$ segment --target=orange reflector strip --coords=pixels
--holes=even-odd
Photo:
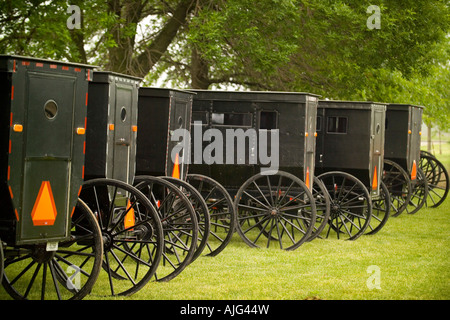
[[[124,225],[125,229],[132,228],[135,224],[135,213],[133,208],[131,208],[131,205],[129,199],[127,205],[127,210],[129,210],[125,217],[124,221]]]
[[[173,170],[172,177],[179,179],[180,179],[179,161],[179,156],[177,153],[174,166]]]
[[[57,212],[51,188],[50,181],[43,181],[40,188],[38,195],[31,214],[33,225],[38,226],[50,226],[54,224],[57,214]]]
[[[109,130],[112,131],[114,131],[114,124],[110,124],[109,126]]]
[[[307,167],[306,176],[306,185],[308,189],[312,189],[310,187],[310,176],[309,167]]]
[[[417,169],[416,162],[414,159],[413,164],[413,166],[411,172],[411,180],[416,180],[417,174]]]
[[[14,100],[14,86],[11,86],[11,100]]]
[[[132,130],[133,132],[137,132],[138,128],[137,126],[132,126]]]
[[[378,179],[377,172],[377,168],[375,165],[374,171],[372,183],[372,190],[377,190],[378,186]]]
[[[16,132],[22,132],[23,130],[23,126],[19,124],[15,124],[13,127],[13,131]]]
[[[79,135],[84,135],[85,133],[85,129],[81,127],[80,127],[76,129],[76,133]]]

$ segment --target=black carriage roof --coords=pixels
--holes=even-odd
[[[405,110],[405,111],[410,107],[419,108],[424,109],[424,106],[410,104],[394,103],[390,103],[386,105],[389,110]]]
[[[335,108],[344,109],[369,109],[374,105],[388,105],[385,103],[383,103],[371,101],[359,101],[339,100],[319,100],[319,106],[317,107]]]
[[[110,71],[94,71],[93,82],[96,82],[107,83],[111,82],[111,77],[115,77],[116,80],[123,81],[135,81],[140,82],[144,79],[137,77],[133,76]]]
[[[196,93],[195,99],[202,100],[216,100],[239,101],[264,101],[271,102],[275,101],[286,102],[306,102],[307,97],[311,97],[317,100],[320,95],[310,93],[300,92],[267,91],[236,91],[214,90],[189,89],[189,91]]]
[[[45,63],[57,64],[62,65],[69,66],[86,68],[90,69],[97,68],[97,66],[93,65],[78,63],[47,59],[31,57],[27,56],[14,55],[0,54],[0,70],[5,70],[7,65],[5,64],[9,60],[21,60]]]
[[[195,95],[196,94],[192,91],[181,89],[168,88],[154,87],[140,87],[139,90],[139,95],[146,96],[169,97],[172,93],[180,93],[184,94]]]

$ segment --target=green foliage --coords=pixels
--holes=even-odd
[[[230,84],[250,89],[312,92],[333,99],[375,100],[385,102],[399,102],[425,105],[425,122],[447,129],[449,112],[450,10],[448,1],[442,0],[378,0],[370,2],[366,0],[260,0],[210,0],[130,1],[74,0],[69,3],[78,5],[82,11],[82,29],[71,31],[66,27],[68,2],[63,0],[44,1],[34,0],[5,0],[0,3],[0,52],[95,64],[119,72],[146,74],[145,84],[162,84],[180,87],[189,87],[193,84],[212,88]],[[367,9],[370,5],[379,6],[381,14],[381,29],[368,29],[367,21],[371,14]],[[174,32],[170,23],[179,5],[188,14]],[[168,30],[166,39],[158,36]]]

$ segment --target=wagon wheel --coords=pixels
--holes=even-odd
[[[285,172],[280,172],[271,176],[259,174],[253,176],[243,184],[237,193],[234,204],[237,212],[237,230],[241,238],[251,247],[277,247],[287,250],[295,250],[309,238],[315,226],[316,212],[314,197],[302,180],[290,174]]]
[[[95,216],[85,203],[79,199],[76,206],[77,216],[71,220],[71,234],[69,240],[59,242],[57,251],[46,251],[46,244],[38,244],[19,246],[6,246],[4,251],[5,257],[5,267],[3,281],[4,289],[15,299],[79,300],[89,294],[95,283],[101,270],[103,249],[101,232]],[[83,234],[75,232],[78,227],[83,227]]]
[[[179,187],[188,198],[190,203],[192,204],[197,217],[198,227],[199,232],[198,237],[197,248],[192,258],[191,263],[201,255],[207,244],[209,238],[210,232],[210,216],[208,211],[208,207],[201,194],[191,185],[185,181],[176,178],[170,177],[161,177],[164,179]]]
[[[104,249],[103,268],[106,272],[109,285],[112,295],[130,295],[140,290],[154,275],[161,259],[163,244],[162,226],[156,211],[147,198],[142,193],[132,186],[124,182],[111,179],[94,179],[86,182],[83,186],[80,196],[87,203],[98,219],[104,242]]]
[[[417,176],[415,184],[413,184],[411,196],[410,200],[406,208],[406,212],[410,214],[414,214],[422,208],[425,203],[428,196],[428,183],[424,173],[420,168],[417,168]]]
[[[389,190],[382,181],[380,184],[380,196],[376,199],[372,199],[372,214],[370,222],[365,234],[372,235],[376,233],[383,228],[387,221],[390,215],[390,206],[391,206]]]
[[[412,190],[411,181],[407,172],[398,164],[390,160],[384,159],[384,168],[382,181],[386,186],[388,190],[390,195],[391,207],[391,216],[395,217],[401,214],[406,208],[411,198]]]
[[[225,248],[231,240],[235,229],[236,217],[232,198],[224,187],[212,178],[203,175],[195,174],[189,174],[187,177],[187,182],[199,191],[208,206],[211,224],[210,233],[205,251],[207,256],[215,256],[225,249]]]
[[[349,174],[342,172],[328,172],[317,176],[324,184],[330,196],[331,202],[331,210],[328,228],[323,232],[328,239],[333,233],[339,239],[354,240],[360,237],[365,231],[369,225],[372,212],[372,205],[369,193],[363,183],[355,177]]]
[[[154,206],[162,223],[164,238],[164,248],[160,265],[155,275],[156,281],[168,281],[174,278],[182,272],[191,262],[197,248],[198,236],[198,224],[195,211],[189,200],[179,188],[170,182],[160,178],[149,176],[139,176],[135,178],[136,188],[143,192]]]
[[[314,176],[312,193],[315,200],[316,210],[316,221],[311,235],[308,241],[311,241],[317,237],[322,238],[320,235],[323,230],[328,224],[329,219],[330,215],[330,196],[323,183],[323,182]]]
[[[435,158],[435,156],[430,152],[428,152],[424,150],[420,150],[420,157],[424,156],[424,155]]]
[[[0,240],[0,284],[1,284],[3,277],[4,264],[4,260],[3,247],[1,239]]]
[[[426,155],[421,153],[420,164],[419,166],[424,173],[426,177],[428,184],[428,196],[425,204],[429,207],[437,207],[443,203],[447,196],[449,189],[449,176],[447,171],[443,164],[439,161],[433,156]]]

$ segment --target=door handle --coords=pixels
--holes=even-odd
[[[119,145],[129,146],[130,144],[130,143],[128,140],[127,142],[125,138],[120,138],[117,142],[116,140],[116,144]]]

